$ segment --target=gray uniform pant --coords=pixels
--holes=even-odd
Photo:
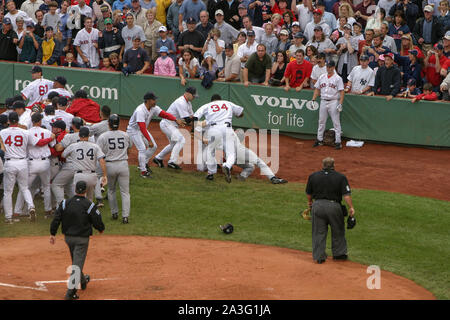
[[[317,136],[317,140],[323,141],[323,136],[325,131],[328,115],[330,115],[335,131],[335,143],[341,143],[341,131],[340,116],[340,112],[336,108],[338,104],[338,100],[329,100],[329,101],[322,99],[320,103],[319,116],[318,132]]]
[[[116,187],[117,181],[119,185],[122,202],[122,217],[129,217],[130,211],[130,205],[129,182],[130,177],[129,172],[129,168],[127,160],[118,161],[106,162],[108,183],[108,200],[111,210],[111,214],[118,214],[119,211],[116,194]]]
[[[87,193],[86,198],[90,200],[91,201],[93,201],[94,193],[97,182],[97,175],[94,170],[94,172],[86,171],[82,171],[84,172],[78,172],[74,174],[74,183],[75,187],[78,181],[84,181],[86,184],[87,188],[86,193]]]
[[[72,168],[68,168],[62,167],[61,169],[54,178],[51,184],[51,189],[54,195],[58,205],[64,200],[64,189],[68,198],[70,198],[74,195],[74,191],[73,182],[74,172]]]
[[[80,279],[76,279],[75,288],[77,287],[80,282],[84,283],[86,281],[83,272],[82,272],[87,254],[89,243],[89,237],[83,237],[69,236],[65,235],[65,241],[69,248],[72,262],[72,264],[78,267],[80,271]]]
[[[332,252],[333,256],[338,256],[347,254],[347,245],[345,237],[345,223],[344,218],[340,204],[329,200],[321,199],[313,202],[311,213],[312,219],[312,252],[314,260],[325,259],[327,256],[325,252],[328,229],[328,225],[331,225],[332,241]]]

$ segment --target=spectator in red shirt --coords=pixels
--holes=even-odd
[[[287,66],[284,75],[286,83],[285,87],[285,91],[289,91],[290,88],[296,88],[297,93],[303,88],[309,86],[309,79],[311,75],[312,70],[312,66],[310,62],[304,59],[304,54],[305,54],[303,49],[298,49],[295,54],[295,60],[290,62]]]
[[[291,14],[292,19],[291,24],[293,21],[297,21],[297,20],[294,13],[286,7],[288,7],[287,1],[285,0],[279,0],[277,4],[276,2],[271,8],[272,14],[278,13],[279,14],[283,17],[285,12],[290,12]],[[284,20],[282,19],[279,23],[280,27],[281,26],[284,24]]]
[[[92,123],[97,123],[101,121],[100,112],[100,108],[99,104],[90,99],[88,99],[86,91],[82,90],[78,90],[74,95],[74,99],[71,105],[65,111],[74,115],[74,116],[82,118],[85,122]]]
[[[446,64],[447,59],[443,53],[444,46],[440,43],[438,43],[434,46],[434,50],[429,50],[424,60],[425,70],[425,75],[427,82],[432,83],[433,88],[437,88],[433,91],[439,91],[439,86],[442,80],[441,77],[441,68]]]
[[[426,83],[423,87],[423,91],[425,92],[414,97],[411,101],[413,103],[417,102],[415,101],[423,100],[434,101],[438,100],[438,96],[437,96],[436,92],[432,91],[433,87],[431,84],[432,83]]]

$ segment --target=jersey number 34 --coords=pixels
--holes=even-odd
[[[228,112],[228,108],[225,103],[224,105],[223,103],[222,107],[219,107],[219,106],[215,104],[216,105],[213,105],[211,106],[212,110],[212,112],[217,112],[221,110],[222,109],[227,110]]]

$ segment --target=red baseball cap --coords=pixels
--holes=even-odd
[[[321,15],[324,13],[319,9],[315,9],[313,12],[313,14],[317,13],[317,14]]]
[[[385,57],[383,58],[390,57],[392,59],[394,59],[394,54],[392,53],[387,53],[383,55]]]

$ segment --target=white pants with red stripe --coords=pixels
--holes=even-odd
[[[16,180],[18,184],[19,191],[23,196],[26,203],[27,203],[28,209],[34,208],[33,200],[30,192],[28,188],[28,164],[26,159],[11,159],[5,161],[4,170],[3,182],[4,188],[4,194],[3,203],[5,214],[5,218],[10,219],[13,213],[12,196]]]
[[[323,141],[323,136],[325,131],[328,115],[330,115],[335,131],[335,143],[341,143],[341,131],[340,116],[340,112],[336,108],[338,104],[338,100],[332,100],[326,101],[328,100],[321,99],[319,113],[319,122],[318,129],[317,140]]]
[[[146,165],[150,159],[157,149],[157,145],[152,135],[148,132],[150,138],[153,144],[153,148],[149,148],[149,144],[148,141],[140,131],[134,132],[127,131],[132,142],[136,147],[138,151],[138,156],[139,168],[141,172],[147,170]]]
[[[167,154],[171,153],[170,160],[169,158],[169,163],[173,163],[178,164],[179,155],[185,144],[185,139],[183,135],[177,127],[170,121],[163,119],[160,123],[160,127],[163,132],[167,137],[169,141],[169,145],[168,145],[157,155],[155,157],[160,160],[163,160]]]
[[[232,127],[228,127],[225,123],[223,124],[218,124],[210,127],[207,132],[208,141],[207,152],[207,159],[206,161],[208,170],[208,174],[215,174],[217,171],[217,163],[215,154],[215,150],[222,146],[225,156],[226,161],[223,165],[230,169],[231,169],[234,164],[236,160],[236,152],[235,139]]]

